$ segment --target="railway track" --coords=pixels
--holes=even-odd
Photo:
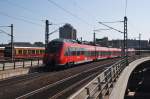
[[[27,74],[20,76],[10,78],[0,81],[0,87],[7,86],[18,83],[22,82],[33,79],[40,77],[49,73],[42,73],[34,72],[36,73]]]
[[[56,71],[47,73],[35,74],[34,76],[34,73],[31,77],[29,76],[16,78],[11,80],[8,81],[10,82],[5,81],[5,83],[0,82],[0,98],[3,99],[10,99],[22,96],[23,95],[31,92],[38,89],[43,88],[43,86],[52,85],[55,83],[65,79],[66,78],[71,77],[80,73],[86,70],[86,71],[91,69],[97,66],[103,65],[101,64],[112,63],[120,59],[110,59],[108,60],[104,60],[99,62],[95,62],[87,64],[82,64],[82,65],[67,69],[59,71]],[[85,76],[84,78],[86,78]],[[94,77],[94,74],[93,75]]]
[[[62,97],[65,92],[65,95],[67,91],[68,92],[70,93],[70,89],[71,90],[77,86],[87,82],[88,81],[93,78],[100,73],[106,68],[112,65],[114,63],[109,63],[107,64],[98,66],[94,68],[87,70],[86,70],[82,72],[67,78],[59,81],[53,84],[48,85],[36,90],[21,96],[17,97],[17,99],[42,99],[40,98],[45,99],[49,98],[52,99],[56,99],[60,97],[61,95],[61,99],[62,99]],[[64,99],[66,98],[65,96]]]

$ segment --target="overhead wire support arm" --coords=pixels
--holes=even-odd
[[[0,29],[0,33],[6,34],[6,35],[10,36],[12,35],[8,33],[3,30]]]
[[[107,30],[112,30],[110,29],[105,29],[99,28],[101,29],[96,29],[92,31],[97,32]]]
[[[59,30],[59,28],[49,33],[49,35],[51,35]]]
[[[104,23],[116,23],[125,22],[123,21],[114,21],[110,22],[101,22]]]
[[[121,31],[112,27],[107,25],[102,22],[98,22],[98,23],[111,29],[121,33],[125,33]]]

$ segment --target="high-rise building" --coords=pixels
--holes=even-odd
[[[69,24],[65,24],[64,26],[59,28],[59,38],[67,39],[71,39],[76,40],[76,35],[77,37],[76,33],[77,33],[76,29],[72,28],[74,27]]]

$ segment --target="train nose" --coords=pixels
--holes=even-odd
[[[56,63],[57,57],[57,55],[55,54],[50,54],[49,57],[49,61],[52,63]]]

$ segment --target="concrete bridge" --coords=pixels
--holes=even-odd
[[[150,99],[150,57],[145,57],[136,60],[132,62],[127,66],[125,66],[125,62],[124,61],[120,61],[120,62],[115,64],[106,70],[101,74],[99,75],[85,86],[70,97],[68,98],[73,99],[113,99]]]
[[[122,72],[112,91],[109,97],[111,99],[150,99],[150,57],[146,57],[146,58],[139,59],[134,61],[127,66]]]

